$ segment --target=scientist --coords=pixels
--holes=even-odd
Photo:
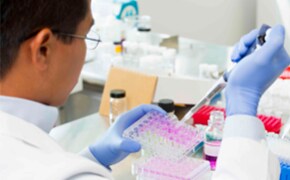
[[[86,37],[93,23],[90,7],[90,0],[1,0],[1,33],[0,104],[0,179],[54,179],[112,179],[109,166],[123,160],[128,154],[140,150],[140,144],[121,137],[123,131],[147,112],[153,109],[164,112],[156,106],[148,105],[142,105],[120,116],[117,122],[106,132],[102,138],[77,155],[66,152],[56,143],[47,134],[53,126],[58,115],[56,106],[63,104],[77,81],[83,64],[86,50],[85,39],[99,42],[95,37]],[[283,46],[285,33],[283,27],[275,26],[263,47],[258,51],[250,55],[246,56],[248,49],[254,41],[257,32],[254,31],[242,38],[234,51],[233,60],[239,63],[230,76],[226,91],[227,101],[227,119],[225,127],[225,137],[222,144],[217,169],[212,179],[239,179],[243,180],[272,179],[278,179],[280,173],[278,160],[269,150],[265,142],[265,131],[261,122],[255,117],[259,100],[262,94],[289,64],[290,60]]]

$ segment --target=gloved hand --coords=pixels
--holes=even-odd
[[[233,69],[229,76],[226,88],[226,112],[228,116],[238,114],[257,116],[257,108],[260,98],[265,91],[270,86],[289,64],[290,60],[289,56],[284,48],[285,29],[280,25],[277,26],[273,27],[271,32],[266,38],[265,44],[259,49],[248,55],[250,48],[255,41],[255,39],[258,34],[257,30],[253,31],[241,38],[240,42],[235,47],[232,56],[232,61],[239,62]]]
[[[151,105],[141,105],[121,115],[117,118],[115,122],[108,130],[102,138],[93,145],[89,146],[89,150],[98,161],[109,169],[109,166],[118,162],[125,158],[128,155],[133,152],[136,152],[140,150],[141,146],[139,143],[122,137],[123,131],[139,119],[148,112],[153,111],[151,110],[156,110],[164,114],[167,113],[157,106]]]

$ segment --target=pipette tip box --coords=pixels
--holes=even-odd
[[[216,110],[225,112],[225,109],[223,108],[212,106],[205,105],[201,107],[192,117],[194,120],[194,124],[200,124],[207,125],[210,114],[210,112]],[[260,114],[260,115],[257,116],[262,122],[264,125],[266,130],[269,132],[279,133],[282,126],[282,119],[277,117],[272,116],[268,116]]]

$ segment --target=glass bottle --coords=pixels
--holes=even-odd
[[[126,93],[125,90],[119,89],[115,89],[110,91],[110,124],[113,124],[117,117],[118,116],[123,113],[127,111]]]
[[[216,166],[216,162],[217,160],[220,147],[222,139],[223,134],[224,120],[224,113],[221,111],[212,111],[210,114],[210,118],[208,121],[208,126],[205,131],[204,153],[204,159],[209,161],[210,162],[211,170],[215,170]]]
[[[160,101],[159,99],[158,106],[160,107],[167,112],[168,115],[172,118],[177,120],[179,119],[175,116],[174,112],[175,114],[175,110],[174,101],[170,99],[161,99]]]

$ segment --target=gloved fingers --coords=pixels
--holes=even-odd
[[[141,144],[135,141],[128,139],[123,139],[121,143],[119,148],[120,148],[121,151],[129,153],[138,152],[141,148]]]
[[[240,62],[238,61],[242,58],[241,57],[239,53],[239,49],[238,46],[239,48],[239,43],[236,43],[233,49],[233,51],[231,57],[232,62],[237,62],[235,63]]]
[[[245,56],[249,53],[249,51],[254,43],[255,43],[256,38],[258,34],[258,29],[254,29],[256,30],[253,30],[249,33],[245,35],[240,39],[239,43],[236,44],[234,48],[234,50],[232,54],[231,58],[233,62],[238,62]]]
[[[119,117],[114,125],[114,126],[118,126],[119,132],[121,132],[121,133],[127,128],[131,125],[138,120],[147,113],[153,110],[155,110],[163,114],[166,114],[166,112],[159,107],[155,105],[151,105],[145,104],[147,105],[141,105],[125,113],[120,116]]]
[[[283,48],[285,36],[285,30],[283,26],[281,25],[277,25],[273,27],[270,34],[268,35],[267,40],[263,46],[256,52],[258,59],[264,61],[265,63],[269,63],[269,62],[274,60],[274,56],[278,55],[276,54],[282,52],[284,48]],[[287,61],[287,58],[283,58],[283,60]]]
[[[283,46],[281,50],[277,55],[277,56],[276,60],[278,61],[279,68],[284,69],[290,65],[290,58],[287,52]]]
[[[258,29],[254,29],[256,30],[253,30],[249,33],[248,34],[243,36],[240,41],[239,46],[240,57],[241,55],[242,57],[246,55],[252,46],[255,42],[258,35]]]
[[[138,108],[142,110],[144,114],[145,114],[153,110],[155,110],[163,114],[167,114],[166,113],[163,109],[158,106],[154,105],[144,104],[146,105],[141,105],[136,108],[137,109]]]

